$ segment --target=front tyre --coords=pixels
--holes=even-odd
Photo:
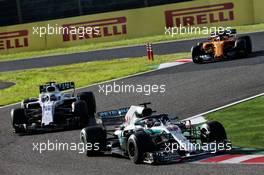
[[[154,151],[155,148],[153,143],[151,140],[150,136],[143,131],[142,131],[131,135],[128,140],[127,143],[127,152],[130,159],[130,160],[136,164],[142,163],[144,159],[144,153]]]
[[[17,133],[21,133],[25,131],[25,129],[23,129],[22,125],[27,123],[27,121],[24,109],[22,108],[15,108],[17,109],[12,109],[11,112],[11,124],[14,129],[14,132]]]
[[[80,138],[81,142],[85,144],[86,150],[86,155],[89,156],[97,155],[101,153],[105,150],[106,150],[106,132],[102,127],[98,126],[91,126],[82,129],[80,134]]]
[[[200,57],[202,54],[201,50],[201,46],[199,45],[195,45],[197,46],[193,46],[191,50],[192,54],[192,57],[193,63],[199,64],[203,63],[203,61]]]
[[[201,141],[202,143],[219,142],[224,142],[228,139],[227,138],[226,132],[223,126],[220,122],[216,121],[210,121],[201,126]]]

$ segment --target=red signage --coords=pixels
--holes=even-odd
[[[17,48],[28,47],[28,30],[19,30],[21,31],[6,32],[0,33],[0,50],[7,49],[12,49]]]
[[[112,18],[99,20],[89,21],[77,23],[67,24],[63,25],[63,27],[69,27],[67,28],[74,27],[76,28],[81,27],[99,27],[99,34],[95,34],[95,32],[92,34],[88,34],[86,33],[82,36],[81,36],[77,34],[64,33],[63,36],[63,40],[64,42],[77,40],[88,39],[113,36],[127,34],[127,26],[126,28],[127,21],[126,17],[115,17],[117,18]]]
[[[230,2],[231,3],[227,3],[211,5],[195,7],[165,11],[166,25],[166,27],[171,27],[175,26],[179,27],[180,25],[183,26],[193,25],[208,24],[234,20],[234,4]]]

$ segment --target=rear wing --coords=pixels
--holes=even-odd
[[[115,125],[123,123],[125,120],[125,116],[128,111],[130,107],[123,107],[125,108],[121,108],[113,110],[98,112],[97,114],[100,119],[101,119],[104,124],[109,125]]]
[[[55,86],[59,91],[63,91],[71,89],[75,89],[75,85],[74,82],[70,82],[58,83],[57,84],[54,82],[49,82],[43,85],[40,85],[39,88],[40,93],[44,93],[47,92],[47,87],[51,86]]]

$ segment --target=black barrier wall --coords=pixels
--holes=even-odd
[[[0,26],[4,26],[22,23],[26,23],[47,20],[63,18],[83,15],[114,11],[146,7],[164,4],[180,2],[189,1],[192,0],[0,0]]]

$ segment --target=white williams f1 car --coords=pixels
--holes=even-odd
[[[135,163],[140,163],[144,162],[149,163],[166,163],[177,162],[183,159],[195,156],[214,153],[231,149],[231,144],[227,139],[226,133],[224,128],[218,121],[213,121],[192,125],[191,121],[180,121],[176,119],[172,119],[166,114],[160,114],[156,115],[152,109],[147,107],[148,103],[144,103],[143,106],[133,106],[110,111],[99,112],[96,118],[98,124],[93,126],[87,127],[81,130],[80,137],[81,141],[85,144],[99,144],[99,149],[86,150],[87,155],[90,156],[101,153],[110,154],[118,154],[130,158]],[[123,117],[124,122],[114,131],[108,130],[107,128],[109,124],[113,124],[116,119],[119,123]],[[111,137],[107,137],[108,133]],[[217,146],[221,144],[221,148]]]
[[[20,108],[12,109],[11,114],[11,121],[14,132],[19,133],[25,133],[39,131],[50,131],[64,129],[68,129],[79,128],[84,127],[88,125],[89,119],[96,111],[96,106],[94,94],[91,92],[83,92],[75,96],[75,87],[74,82],[68,82],[56,84],[55,82],[50,82],[40,86],[40,93],[38,98],[31,98],[23,100]],[[62,93],[62,91],[68,90],[73,89],[73,93]]]

